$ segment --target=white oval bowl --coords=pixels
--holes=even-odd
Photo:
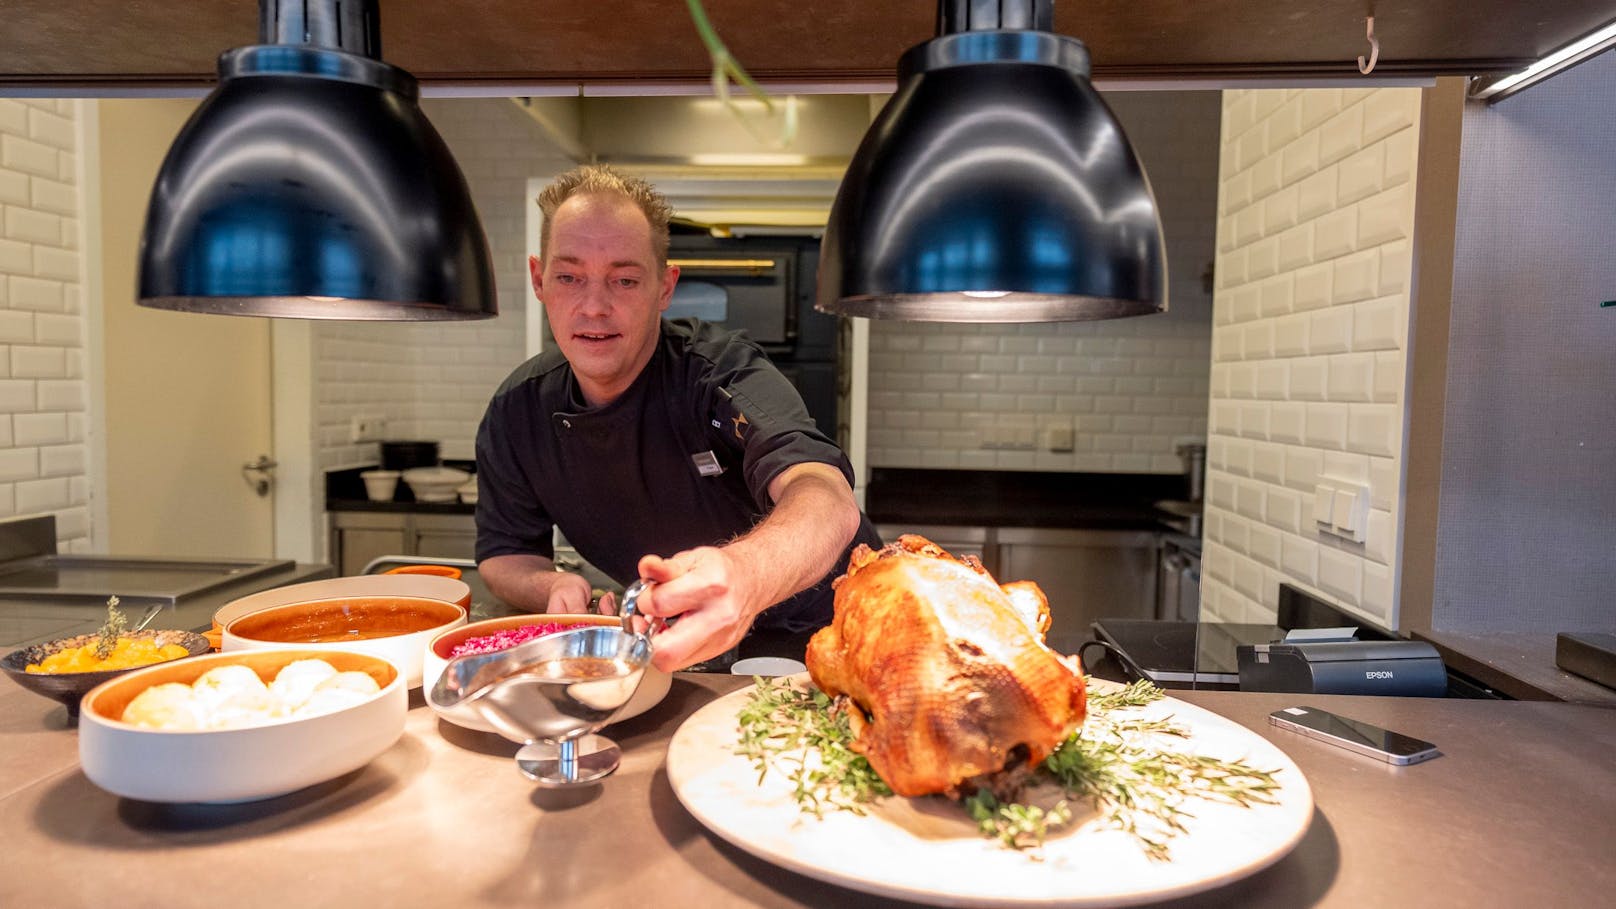
[[[362,767],[394,745],[404,730],[408,691],[402,675],[387,661],[359,653],[302,649],[206,655],[141,669],[97,686],[83,697],[79,725],[79,755],[85,775],[98,786],[120,797],[157,802],[231,803],[267,799],[331,780]],[[381,692],[358,704],[326,714],[278,720],[264,725],[220,730],[156,730],[121,722],[122,711],[133,697],[150,686],[167,682],[190,683],[218,665],[248,665],[267,682],[287,663],[306,658],[322,658],[340,670],[368,671],[383,686]]]
[[[429,692],[449,662],[448,655],[452,648],[469,639],[530,625],[550,623],[573,625],[620,625],[620,618],[613,616],[566,614],[521,614],[472,622],[436,635],[427,643],[422,659],[422,686],[424,692]],[[648,666],[637,689],[629,701],[610,718],[607,725],[642,714],[662,701],[671,687],[671,674]],[[479,731],[498,733],[497,729],[479,718],[452,714],[441,710],[427,697],[427,704],[442,718],[456,725]]]
[[[214,613],[214,622],[221,628],[237,617],[268,607],[332,598],[367,596],[414,596],[454,603],[469,609],[471,605],[471,589],[464,581],[432,575],[410,574],[378,574],[332,578],[272,588],[227,602]]]
[[[290,648],[317,651],[347,651],[372,655],[390,661],[404,675],[408,689],[422,685],[423,655],[429,642],[442,633],[466,624],[468,615],[466,607],[440,600],[416,597],[334,597],[306,602],[284,604],[237,616],[223,627],[221,651],[228,652],[251,650],[282,650]],[[322,642],[272,641],[247,636],[240,631],[242,626],[269,613],[292,613],[302,609],[314,609],[334,602],[367,600],[417,601],[455,613],[454,618],[426,629],[379,637]]]

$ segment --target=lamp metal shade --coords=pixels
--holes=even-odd
[[[416,82],[407,72],[373,59],[326,47],[263,45],[231,49],[220,57],[221,82],[176,138],[159,173],[148,210],[140,251],[139,303],[146,307],[216,313],[322,319],[384,320],[479,319],[497,314],[489,249],[465,180],[444,142],[418,107]]]
[[[909,50],[900,62],[900,86],[868,131],[838,191],[824,235],[816,309],[846,315],[923,321],[1020,322],[1100,319],[1160,312],[1166,309],[1165,253],[1158,210],[1146,176],[1122,129],[1089,82],[1088,52],[1078,40],[1044,31],[999,29],[946,34]]]

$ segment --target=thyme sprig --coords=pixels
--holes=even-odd
[[[962,799],[962,804],[983,835],[997,840],[1010,848],[1029,849],[1042,846],[1049,833],[1069,823],[1072,817],[1071,807],[1064,799],[1047,809],[1034,805],[1010,802],[1000,802],[988,788],[982,788]]]
[[[98,659],[105,660],[111,655],[119,639],[128,629],[127,617],[118,609],[119,599],[115,594],[108,599],[108,619],[99,630],[94,653]]]
[[[1058,786],[1066,797],[1049,807],[998,799],[985,787],[961,799],[961,805],[983,834],[1011,848],[1037,851],[1050,833],[1070,823],[1073,814],[1066,798],[1091,803],[1110,826],[1134,838],[1151,860],[1167,860],[1171,838],[1186,831],[1185,821],[1194,816],[1187,806],[1193,798],[1242,806],[1275,803],[1279,786],[1273,774],[1242,762],[1173,750],[1168,743],[1188,737],[1187,727],[1170,717],[1138,716],[1131,711],[1162,699],[1165,693],[1145,679],[1119,690],[1089,686],[1088,713],[1084,726],[1060,745],[1040,767],[1040,776]],[[846,810],[863,815],[872,803],[893,793],[863,757],[850,749],[852,734],[847,712],[819,690],[799,688],[786,681],[760,679],[739,714],[741,734],[737,750],[758,768],[760,784],[772,768],[792,782],[796,799],[803,811],[821,818],[826,810]]]

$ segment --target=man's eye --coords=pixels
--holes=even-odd
[[[634,278],[621,278],[616,281],[622,289],[632,289],[639,286],[639,280]]]
[[[554,279],[559,283],[565,285],[569,285],[577,283],[578,279],[575,275],[568,274],[562,273],[564,274],[557,274]]]

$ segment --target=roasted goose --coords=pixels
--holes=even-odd
[[[975,557],[957,559],[924,537],[907,535],[878,551],[857,547],[845,575],[836,581],[833,623],[812,637],[805,658],[814,683],[827,694],[849,698],[855,750],[865,755],[881,778],[899,795],[960,794],[985,785],[1000,789],[994,778],[1026,771],[1043,761],[1085,718],[1085,684],[1076,657],[1060,657],[1042,643],[1050,621],[1047,599],[1035,583],[1022,581],[999,587]]]

